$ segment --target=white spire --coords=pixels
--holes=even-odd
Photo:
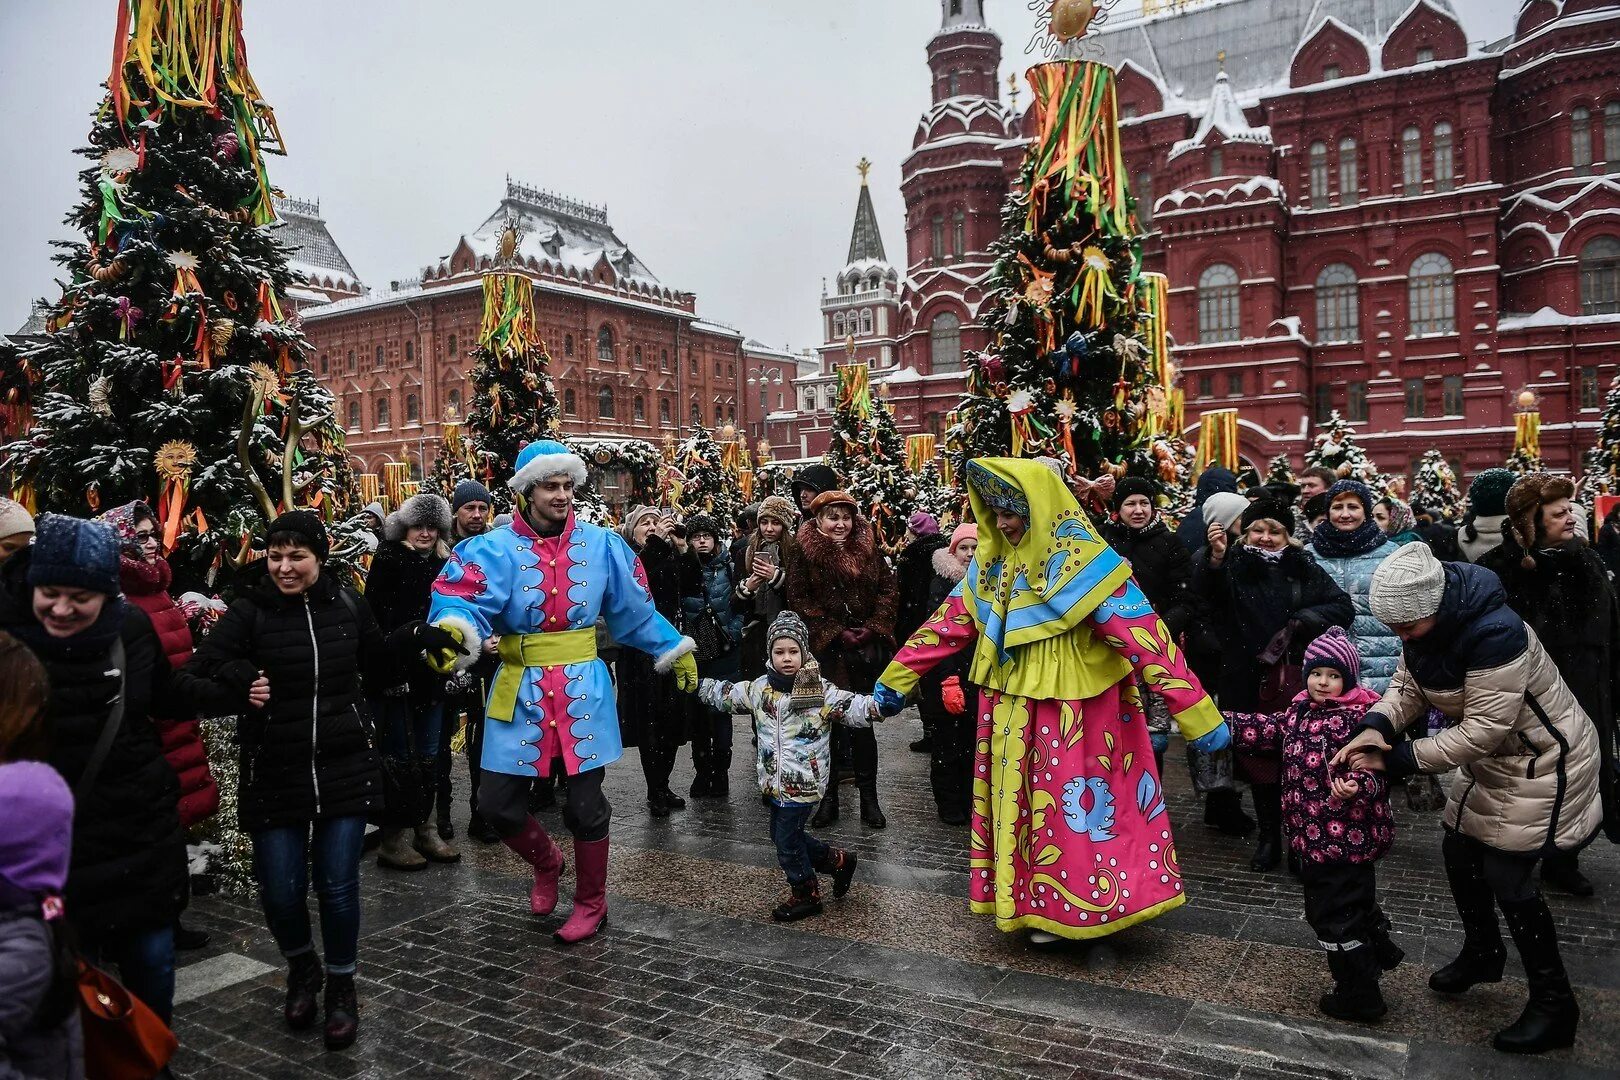
[[[984,0],[941,0],[942,10],[942,32],[961,26],[986,26],[984,15]]]

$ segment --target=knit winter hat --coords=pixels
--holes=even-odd
[[[140,546],[136,536],[136,531],[141,521],[157,522],[156,515],[146,503],[137,500],[106,511],[95,519],[105,523],[112,529],[121,546],[127,550],[138,550]]]
[[[1571,499],[1575,490],[1574,483],[1567,477],[1538,472],[1525,475],[1516,481],[1506,495],[1504,509],[1507,519],[1507,530],[1523,551],[1520,564],[1526,569],[1534,569],[1536,564],[1533,556],[1539,523],[1539,513],[1542,506],[1560,499]]]
[[[121,592],[119,545],[111,526],[98,521],[89,521],[58,514],[44,514],[39,518],[27,578],[29,586],[62,587],[87,590],[115,596]]]
[[[1303,509],[1307,522],[1326,517],[1330,508],[1330,499],[1325,491],[1306,500]]]
[[[486,487],[477,481],[469,478],[461,481],[454,487],[451,502],[452,511],[458,511],[465,505],[472,502],[481,502],[487,505],[493,505],[493,496]]]
[[[266,537],[281,533],[289,533],[295,536],[316,555],[317,559],[324,563],[329,553],[329,539],[324,523],[318,514],[309,510],[292,510],[282,514],[271,522],[266,531]]]
[[[20,761],[0,766],[0,819],[8,823],[0,833],[0,906],[15,907],[37,902],[44,896],[60,896],[65,886],[71,849],[74,803],[72,793],[58,772],[49,765],[32,761]]]
[[[1256,521],[1267,519],[1279,522],[1283,527],[1285,532],[1291,535],[1295,527],[1295,517],[1291,506],[1268,496],[1263,496],[1248,503],[1240,518],[1240,530],[1245,531]]]
[[[1418,542],[1400,546],[1377,566],[1371,580],[1369,599],[1370,614],[1387,625],[1393,626],[1415,622],[1433,615],[1439,610],[1445,588],[1445,574],[1443,565],[1426,543]]]
[[[1156,484],[1148,478],[1139,476],[1126,476],[1116,483],[1111,502],[1113,510],[1117,513],[1127,498],[1138,495],[1145,496],[1150,504],[1154,504],[1158,493]]]
[[[1372,520],[1374,497],[1368,485],[1356,479],[1344,478],[1334,483],[1327,492],[1329,506],[1341,496],[1346,494],[1353,495],[1362,503],[1366,520]]]
[[[1307,677],[1313,668],[1326,667],[1338,671],[1344,681],[1344,689],[1348,691],[1358,685],[1361,661],[1355,642],[1349,638],[1341,627],[1331,626],[1306,647],[1303,654],[1302,671]]]
[[[783,610],[773,620],[767,631],[767,650],[772,649],[776,641],[785,638],[795,641],[801,651],[801,667],[795,675],[788,706],[795,711],[820,710],[825,704],[825,696],[818,665],[809,649],[809,632],[801,617],[793,610]]]
[[[768,650],[777,640],[785,637],[793,640],[799,645],[805,664],[813,660],[810,649],[808,628],[800,615],[792,610],[783,610],[777,614],[768,627],[766,643]]]
[[[1506,496],[1519,477],[1507,468],[1493,468],[1482,471],[1471,482],[1468,492],[1469,508],[1475,516],[1497,516],[1506,514]]]
[[[1228,530],[1238,521],[1250,505],[1249,500],[1242,495],[1235,492],[1215,492],[1206,498],[1202,507],[1202,513],[1205,526],[1218,523]]]
[[[699,534],[707,534],[713,537],[718,541],[721,536],[720,528],[714,518],[704,514],[695,514],[686,519],[685,525],[688,539],[693,538]]]
[[[452,527],[451,507],[443,497],[433,493],[424,492],[410,497],[401,504],[400,508],[386,519],[384,529],[384,538],[391,541],[403,540],[408,530],[415,527],[430,526],[438,529],[440,541],[446,541],[450,538]]]
[[[799,516],[793,504],[783,496],[773,495],[764,499],[760,505],[758,517],[761,521],[768,519],[778,522],[785,529],[790,530],[794,528]]]
[[[656,507],[638,506],[628,511],[618,529],[619,535],[628,542],[634,542],[634,534],[637,527],[642,520],[648,517],[657,517],[659,512]]]
[[[919,510],[914,512],[908,517],[907,526],[910,531],[917,536],[929,536],[939,534],[940,530],[937,518],[925,511]]]
[[[949,546],[948,550],[954,557],[957,553],[958,546],[965,540],[972,540],[977,542],[978,534],[976,523],[966,522],[956,526],[950,536]]]
[[[34,518],[23,505],[9,498],[0,497],[0,539],[22,534],[34,534],[36,530]]]

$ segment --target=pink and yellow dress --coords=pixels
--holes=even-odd
[[[1160,915],[1186,901],[1173,837],[1136,679],[1163,695],[1185,738],[1195,740],[1224,723],[1166,628],[1130,575],[1129,566],[1097,534],[1062,480],[1042,463],[995,457],[968,463],[968,489],[977,521],[992,522],[996,507],[1022,513],[1029,527],[1015,547],[995,527],[981,528],[979,550],[962,583],[899,651],[880,683],[905,695],[939,662],[970,648],[969,680],[980,687],[970,841],[970,907],[974,913],[993,914],[1000,930],[1035,929],[1074,939],[1103,936]]]

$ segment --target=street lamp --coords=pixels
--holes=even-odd
[[[747,382],[750,387],[757,386],[759,395],[759,437],[764,438],[767,394],[767,386],[781,386],[784,381],[780,368],[759,365],[747,371]]]

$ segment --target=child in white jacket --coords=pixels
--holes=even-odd
[[[806,831],[807,824],[828,787],[831,770],[830,732],[833,722],[865,728],[881,717],[872,698],[843,691],[822,678],[808,645],[808,629],[794,611],[782,611],[767,630],[768,673],[748,683],[702,679],[698,696],[712,709],[753,716],[757,745],[758,782],[771,807],[772,838],[792,892],[771,914],[776,921],[789,922],[822,913],[818,872],[831,874],[835,899],[846,895],[857,864],[856,853],[832,848]]]

